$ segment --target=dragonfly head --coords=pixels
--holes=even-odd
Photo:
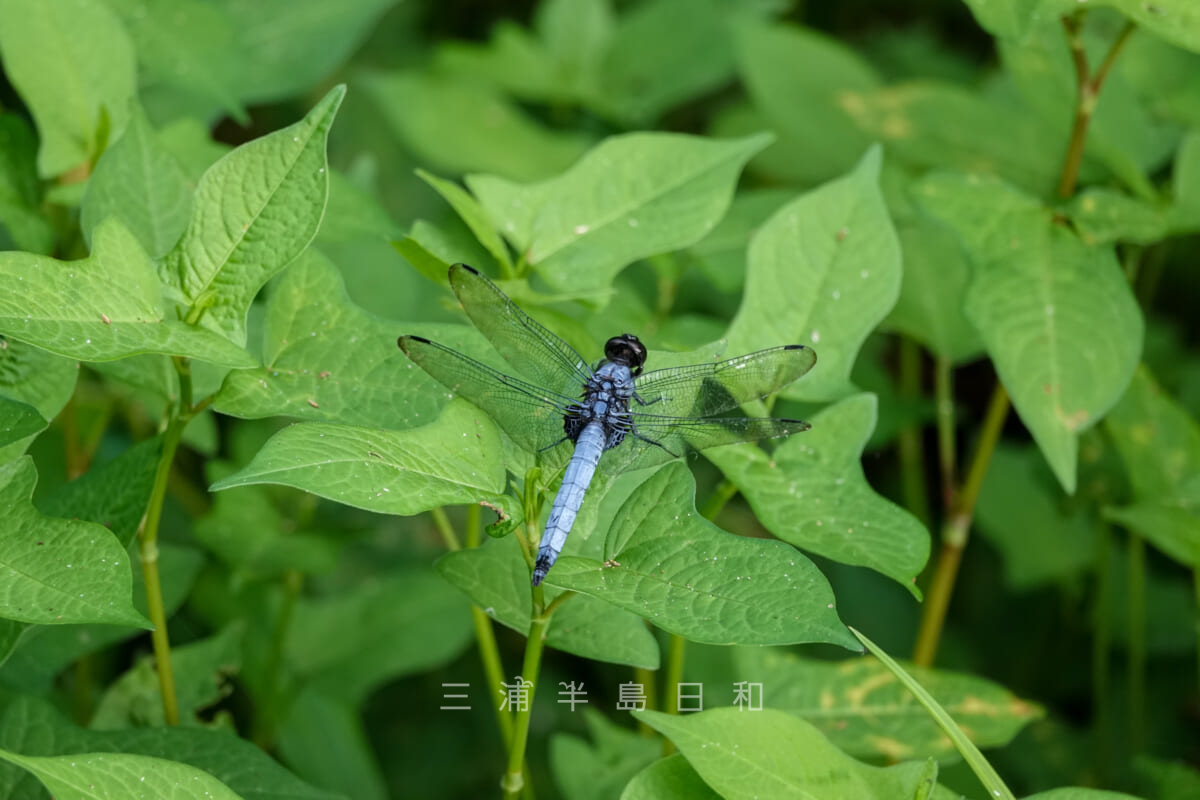
[[[634,375],[639,374],[646,359],[647,352],[645,347],[635,335],[626,333],[609,339],[605,346],[605,358],[610,362],[628,366]]]

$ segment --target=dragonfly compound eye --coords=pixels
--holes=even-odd
[[[605,346],[605,356],[610,362],[624,364],[635,370],[639,370],[646,360],[646,348],[635,335],[626,333],[609,339]]]

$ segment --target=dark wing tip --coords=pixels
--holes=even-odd
[[[405,335],[399,337],[397,340],[397,344],[400,349],[407,352],[406,344],[406,340],[410,340],[425,344],[432,344],[432,342],[424,337],[413,335]]]
[[[453,265],[451,269],[458,268],[464,269],[475,275],[480,275],[479,271],[467,264],[459,262]]]
[[[811,424],[805,421],[796,419],[790,419],[784,418],[782,421],[791,425],[797,426],[796,432],[803,432],[811,429]]]

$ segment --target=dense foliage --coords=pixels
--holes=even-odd
[[[908,4],[706,0],[542,0],[535,5],[379,0],[0,0],[0,772],[0,798],[548,798],[1003,798],[1200,797],[1197,648],[1200,589],[1200,365],[1194,316],[1200,207],[1200,7],[1192,0],[938,0]],[[599,477],[545,586],[529,587],[531,555],[560,475],[407,360],[396,336],[420,335],[496,361],[446,288],[450,263],[470,263],[589,359],[612,334],[637,332],[658,368],[799,342],[819,353],[815,370],[750,412],[807,418],[813,429],[779,441],[719,448],[659,468]]]

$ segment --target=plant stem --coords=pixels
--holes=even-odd
[[[545,608],[542,586],[532,587],[533,612],[520,679],[530,682],[527,703],[518,706],[513,726],[507,771],[501,782],[505,800],[516,800],[525,785],[524,760],[533,705],[536,694],[540,664],[552,611]]]
[[[1100,523],[1098,530],[1096,553],[1096,584],[1092,618],[1094,633],[1092,658],[1093,688],[1092,694],[1094,739],[1096,751],[1095,763],[1103,768],[1109,763],[1112,756],[1110,733],[1111,718],[1109,702],[1111,635],[1108,625],[1111,611],[1112,576],[1111,564],[1112,556],[1112,528],[1106,523]]]
[[[951,508],[942,530],[942,546],[932,582],[924,606],[913,659],[918,666],[931,666],[935,657],[963,551],[966,545],[978,495],[1009,409],[1009,398],[1003,386],[998,383],[994,392],[980,432],[980,437],[962,489],[957,495],[955,506]]]
[[[178,725],[179,717],[174,680],[170,657],[170,646],[158,564],[157,538],[168,481],[174,458],[186,421],[173,414],[166,429],[147,511],[139,531],[139,552],[145,586],[149,616],[154,626],[152,640],[163,704],[164,718],[168,725]]]
[[[950,359],[939,355],[935,360],[935,388],[939,459],[943,508],[948,509],[953,508],[955,503],[957,479],[956,472],[955,406],[953,392],[953,367]]]
[[[270,693],[269,704],[265,712],[256,719],[256,729],[253,739],[262,749],[269,749],[273,741],[278,720],[282,717],[281,711],[284,677],[281,673],[287,641],[296,605],[303,587],[304,575],[297,570],[289,568],[283,575],[283,594],[271,639],[264,672],[266,679],[265,690]]]
[[[738,494],[738,487],[726,478],[718,485],[700,511],[701,515],[710,522],[715,521],[715,519],[732,498]]]
[[[1076,74],[1077,96],[1074,121],[1057,192],[1060,198],[1067,199],[1073,196],[1076,189],[1080,167],[1084,153],[1088,129],[1096,107],[1100,91],[1118,56],[1135,28],[1135,23],[1129,21],[1114,41],[1096,73],[1090,72],[1082,36],[1083,12],[1078,12],[1070,16],[1064,17],[1062,22],[1071,52]]]
[[[1145,549],[1145,539],[1131,531],[1129,544],[1128,607],[1129,613],[1128,648],[1130,740],[1132,755],[1138,755],[1145,750],[1146,642]]]
[[[655,671],[645,668],[635,667],[633,681],[642,686],[645,694],[645,708],[649,710],[658,710],[658,694],[656,690],[656,680]],[[657,733],[643,722],[639,720],[638,725],[639,732],[645,736],[653,736]]]
[[[439,507],[434,507],[430,512],[436,527],[438,531],[441,535],[448,550],[453,552],[461,549],[461,545],[443,508]]]
[[[914,421],[904,426],[898,437],[898,451],[901,468],[902,489],[906,508],[911,512],[927,527],[930,522],[930,511],[927,496],[927,486],[924,465],[924,451],[922,437],[922,426]],[[899,388],[901,396],[911,401],[921,396],[921,354],[919,345],[907,337],[901,337],[899,343]]]

